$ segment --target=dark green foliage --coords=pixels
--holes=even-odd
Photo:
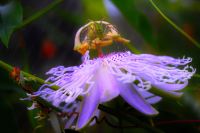
[[[3,44],[7,47],[8,47],[10,37],[15,29],[20,23],[21,25],[22,19],[22,8],[20,3],[16,1],[13,1],[9,3],[4,5],[0,5],[0,38]]]

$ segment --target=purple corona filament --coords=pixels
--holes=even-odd
[[[194,68],[187,65],[193,59],[189,58],[176,59],[168,56],[158,56],[147,54],[136,55],[129,52],[113,53],[101,58],[89,59],[89,52],[87,52],[84,57],[84,61],[80,66],[68,67],[60,66],[53,68],[45,74],[51,75],[46,81],[52,82],[51,86],[56,85],[60,87],[58,90],[54,91],[49,88],[49,85],[43,85],[35,94],[40,96],[52,103],[55,106],[59,107],[65,112],[69,112],[76,111],[80,113],[77,117],[74,116],[68,119],[67,127],[70,127],[70,124],[75,126],[76,129],[80,129],[87,125],[88,123],[94,115],[98,115],[98,105],[111,100],[119,95],[129,104],[140,112],[146,115],[157,115],[158,111],[151,105],[159,102],[162,98],[148,91],[153,87],[179,98],[183,93],[179,91],[188,85],[188,79],[190,79],[195,72]],[[76,100],[78,96],[83,96],[83,101],[78,101]],[[73,122],[78,116],[78,119],[76,123]]]

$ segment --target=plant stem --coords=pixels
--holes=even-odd
[[[46,81],[29,73],[25,72],[21,70],[20,72],[22,73],[24,77],[31,79],[34,81],[35,81],[40,84],[42,85],[43,84],[52,84],[49,82],[44,82]],[[11,72],[13,69],[14,68],[10,65],[0,60],[0,67],[4,69],[9,72]],[[50,88],[54,90],[56,90],[60,87],[56,86],[51,86]]]
[[[194,74],[194,77],[199,78],[200,78],[200,74]]]
[[[31,78],[34,80],[36,80],[38,83],[43,84],[46,82],[44,80],[33,75],[25,72],[23,71],[20,72],[24,75],[23,76]],[[13,69],[14,68],[10,65],[0,60],[0,67],[1,67],[8,71],[9,72],[11,72]]]
[[[46,81],[42,79],[26,72],[22,71],[20,71],[23,75],[25,77],[30,78],[40,84],[47,84],[47,82],[44,82]],[[61,112],[61,110],[54,106],[50,104],[50,103],[39,97],[35,97],[35,100],[44,105],[47,107],[49,107],[57,111]],[[2,68],[9,72],[13,71],[13,67],[10,65],[0,60],[0,68]],[[49,87],[55,90],[57,86],[55,87],[56,86],[51,86],[53,87]]]
[[[193,38],[179,27],[170,19],[163,13],[153,1],[154,0],[149,0],[149,1],[152,5],[163,18],[173,27],[184,36],[196,46],[199,48],[200,48],[200,44]]]
[[[141,54],[141,52],[132,45],[134,44],[128,43],[124,45],[129,49],[130,49],[130,51],[136,54]]]
[[[15,30],[20,29],[31,23],[37,19],[38,19],[49,11],[54,8],[59,4],[65,0],[55,0],[46,7],[37,12],[30,17],[24,20],[23,23],[16,27]]]

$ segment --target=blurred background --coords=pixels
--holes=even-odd
[[[42,16],[28,24],[14,31],[9,40],[7,49],[1,35],[9,23],[3,23],[3,15],[4,7],[11,1],[7,0],[0,0],[0,34],[1,38],[0,47],[0,59],[14,66],[18,66],[23,70],[31,73],[45,79],[45,72],[51,68],[58,65],[70,66],[79,65],[81,62],[81,55],[73,50],[74,42],[74,38],[77,30],[83,25],[87,23],[91,20],[104,20],[114,24],[124,38],[130,39],[133,46],[143,53],[159,55],[166,55],[178,58],[187,57],[193,57],[192,66],[197,69],[197,73],[200,73],[200,49],[170,25],[155,9],[148,0],[83,0],[64,0]],[[34,132],[38,133],[43,132],[53,133],[52,127],[48,121],[39,122],[34,118],[39,110],[27,111],[27,106],[31,106],[30,102],[18,100],[26,96],[25,92],[13,81],[7,72],[0,68],[0,133],[30,133]],[[155,127],[167,133],[168,132],[200,132],[200,79],[197,77],[193,77],[188,86],[184,91],[184,96],[177,102],[172,99],[165,99],[160,102],[156,106],[160,113],[158,116],[154,117]],[[200,42],[200,0],[155,0],[156,5],[185,32]],[[25,20],[57,0],[44,0],[40,1],[36,0],[19,0],[16,11],[10,19],[14,24],[14,18],[21,17]],[[148,133],[149,131],[140,127],[125,126],[133,124],[123,121],[124,128],[118,128],[110,126],[104,121],[91,128],[86,129],[86,132],[116,132],[125,133],[129,132]],[[113,100],[114,107],[127,110],[124,106],[128,106],[119,98]],[[148,122],[148,118],[136,113],[136,117]],[[117,47],[110,50],[124,51],[124,49]],[[37,126],[41,124],[45,126],[36,129]],[[118,124],[115,120],[114,124]],[[22,9],[22,12],[18,11]],[[133,112],[134,110],[129,110]]]

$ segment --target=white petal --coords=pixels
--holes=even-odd
[[[97,72],[95,80],[97,84],[98,88],[99,88],[101,93],[100,100],[101,104],[103,102],[109,101],[118,96],[119,94],[119,86],[117,82],[118,82],[114,76],[115,75],[113,75],[109,72],[108,65],[107,63],[103,62]]]

